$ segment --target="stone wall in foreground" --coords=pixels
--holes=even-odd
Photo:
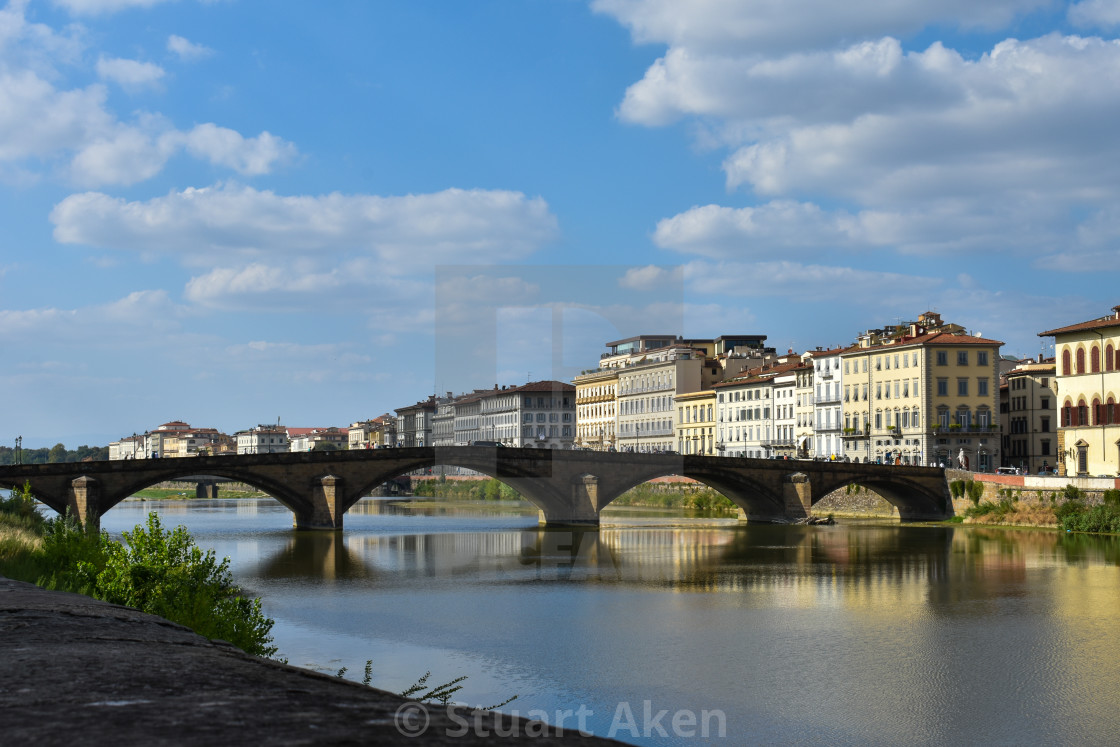
[[[619,745],[617,741],[585,736],[490,711],[477,712],[429,706],[424,713],[398,696],[355,683],[245,654],[228,644],[207,639],[159,617],[74,594],[48,591],[0,576],[0,743],[12,745],[193,745],[240,744],[267,745],[451,745],[503,744],[528,741],[542,745]],[[407,733],[426,723],[422,736]],[[516,733],[520,738],[493,736]]]

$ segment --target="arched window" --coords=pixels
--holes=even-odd
[[[1079,399],[1077,409],[1077,416],[1075,425],[1082,426],[1089,424],[1088,417],[1087,407],[1084,399]]]
[[[1104,424],[1111,425],[1116,423],[1116,415],[1114,398],[1110,395],[1107,399],[1105,407],[1104,418]]]
[[[1090,368],[1092,373],[1100,373],[1100,351],[1098,346],[1094,345],[1091,350],[1090,357]]]
[[[1068,427],[1072,425],[1073,409],[1069,401],[1067,401],[1063,406],[1061,410],[1061,421],[1062,427]]]
[[[1065,349],[1062,353],[1062,375],[1067,376],[1071,374],[1071,359],[1069,350]]]
[[[1102,410],[1099,398],[1094,397],[1092,401],[1092,409],[1093,425],[1102,425]]]
[[[1085,352],[1083,348],[1078,348],[1076,352],[1076,374],[1085,374]]]
[[[1107,344],[1105,351],[1105,370],[1110,371],[1114,370],[1114,349],[1112,344]]]

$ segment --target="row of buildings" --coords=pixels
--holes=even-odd
[[[863,332],[849,345],[780,354],[766,344],[766,335],[726,335],[711,339],[687,339],[671,335],[640,335],[608,343],[597,365],[566,382],[544,381],[431,397],[382,416],[340,427],[302,429],[264,424],[229,436],[176,421],[110,445],[110,459],[210,454],[426,446],[495,445],[779,458],[813,458],[885,463],[960,465],[983,472],[1002,466],[1072,475],[1115,475],[1120,473],[1120,305],[1108,316],[1038,333],[1054,339],[1055,357],[1019,360],[999,354],[1002,344],[926,311],[913,320]]]

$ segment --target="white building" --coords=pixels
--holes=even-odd
[[[290,444],[287,432],[287,428],[279,425],[259,425],[255,428],[243,431],[239,431],[234,434],[237,442],[237,454],[281,453],[290,451]]]
[[[575,437],[576,408],[575,403],[575,386],[561,381],[538,381],[515,387],[504,387],[480,395],[478,440],[499,442],[505,446],[558,449],[571,448]]]
[[[848,348],[834,348],[834,349],[812,351],[809,355],[812,362],[814,375],[814,438],[813,455],[829,459],[833,457],[842,458],[844,454],[844,447],[841,437],[843,425],[843,375],[840,354]]]

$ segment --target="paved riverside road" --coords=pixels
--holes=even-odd
[[[550,727],[490,712],[456,711],[454,721],[443,707],[428,707],[428,726],[421,737],[409,737],[397,727],[397,710],[409,701],[392,694],[333,677],[250,656],[226,644],[210,641],[162,618],[75,594],[48,591],[0,576],[0,743],[7,745],[259,745],[376,744],[397,745],[500,744],[518,741],[546,745],[619,745],[615,740],[581,736],[569,729],[559,736]],[[514,732],[521,738],[494,736]]]

